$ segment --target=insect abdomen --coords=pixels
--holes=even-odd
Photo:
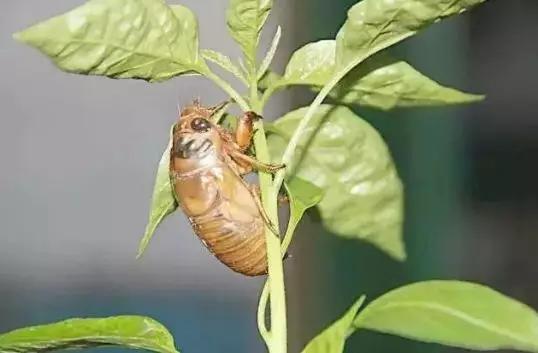
[[[267,273],[267,266],[265,240],[263,223],[261,219],[256,219],[249,223],[235,221],[226,218],[220,211],[220,207],[216,207],[208,214],[201,217],[194,217],[190,218],[191,222],[196,233],[207,248],[223,263],[233,270],[248,276],[255,276]]]

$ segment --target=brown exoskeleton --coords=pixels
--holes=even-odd
[[[255,169],[271,172],[278,170],[281,166],[264,164],[245,153],[251,143],[253,132],[253,123],[258,117],[254,112],[247,112],[240,118],[235,135],[212,122],[211,118],[216,109],[202,107],[197,101],[182,110],[178,121],[174,127],[170,166],[170,175],[176,199],[182,209],[187,216],[195,232],[207,248],[223,263],[233,270],[248,276],[255,276],[267,273],[267,267],[264,225],[270,223],[261,205],[260,198],[253,185],[250,185],[241,177]]]

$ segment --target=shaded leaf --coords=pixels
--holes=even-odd
[[[304,139],[299,142],[297,153],[302,155],[302,159],[293,163],[296,167],[287,178],[299,177],[323,189],[324,195],[318,206],[321,218],[326,228],[337,235],[351,238],[362,239],[375,245],[397,259],[405,258],[402,236],[403,190],[394,165],[386,145],[377,131],[347,108],[340,106],[322,105],[317,111],[304,134],[311,135],[316,126],[319,126],[306,149]],[[271,131],[276,133],[269,135],[269,145],[272,155],[279,161],[288,142],[307,109],[303,108],[291,112],[274,122]]]
[[[197,21],[191,11],[179,4],[169,8],[162,0],[91,0],[76,9],[33,26],[15,35],[17,39],[35,47],[50,57],[57,66],[64,71],[82,74],[101,75],[116,78],[136,78],[152,81],[162,81],[183,73],[189,73],[202,71],[204,63],[198,59]]]
[[[71,319],[51,324],[23,328],[0,335],[0,352],[46,352],[54,350],[63,349],[89,348],[103,346],[122,346],[134,349],[143,349],[163,353],[176,353],[173,338],[164,326],[151,318],[139,316],[116,316],[118,317],[81,319]]]
[[[486,0],[363,0],[352,7],[348,12],[347,19],[338,33],[336,40],[336,61],[338,70],[349,69],[355,66],[371,55],[381,50],[399,42],[415,34],[420,30],[444,18],[459,14],[485,1]]]
[[[290,204],[290,213],[287,231],[286,234],[293,233],[298,224],[306,211],[308,209],[317,205],[321,200],[323,196],[323,190],[311,183],[298,177],[295,177],[285,183],[286,188]]]
[[[339,353],[343,352],[346,339],[350,329],[352,328],[352,323],[360,307],[365,300],[365,296],[361,296],[357,301],[343,316],[309,342],[302,352],[305,353]]]
[[[538,353],[538,314],[531,308],[489,288],[478,284],[455,281],[428,281],[408,285],[394,290],[373,301],[359,314],[354,323],[355,327],[369,329],[401,336],[417,340],[479,350],[513,349]]]
[[[247,68],[251,68],[255,67],[256,52],[259,41],[261,31],[269,14],[273,4],[273,0],[230,0],[229,6],[226,12],[227,25],[230,32],[235,41],[240,45],[245,56]]]
[[[175,198],[169,175],[170,156],[170,152],[172,145],[173,126],[172,126],[168,145],[164,151],[158,166],[149,215],[149,220],[143,237],[140,242],[137,257],[142,256],[156,229],[165,217],[177,209],[178,205]]]
[[[417,71],[406,62],[396,60],[383,53],[375,55],[356,67],[338,83],[329,95],[337,101],[346,104],[357,104],[385,110],[402,107],[438,106],[443,105],[469,103],[481,100],[483,96],[464,93],[454,89],[442,86]],[[330,80],[335,69],[335,50],[336,44],[334,40],[324,40],[310,43],[297,50],[291,58],[286,68],[284,76],[277,80],[273,81],[271,89],[275,90],[291,85],[310,85],[317,91]]]
[[[201,50],[201,54],[203,58],[216,64],[225,70],[231,73],[236,77],[242,81],[243,83],[247,84],[247,81],[243,74],[243,72],[233,63],[229,57],[219,52],[207,49]]]

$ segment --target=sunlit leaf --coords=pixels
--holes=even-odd
[[[452,281],[427,281],[409,285],[393,290],[370,303],[356,318],[354,326],[401,336],[417,340],[479,350],[513,349],[538,353],[538,314],[531,308],[485,286],[466,282]]]
[[[319,126],[306,151],[304,138],[298,145],[297,153],[302,153],[302,160],[294,162],[295,169],[288,178],[297,176],[323,189],[324,195],[318,206],[321,218],[326,228],[334,234],[350,238],[362,239],[375,245],[397,259],[405,258],[402,236],[403,190],[394,165],[386,145],[377,131],[347,108],[341,106],[321,105],[304,135],[311,133],[314,126]],[[291,112],[274,122],[269,139],[271,154],[278,162],[284,149],[294,131],[306,112],[306,107]]]
[[[386,110],[398,107],[439,106],[443,105],[469,103],[481,100],[483,96],[464,93],[454,89],[443,86],[423,75],[407,63],[391,58],[386,54],[380,53],[370,58],[355,68],[340,81],[329,95],[337,101],[346,104],[356,104]],[[282,77],[273,81],[270,89],[276,90],[292,85],[310,85],[317,91],[330,80],[335,69],[335,49],[336,45],[334,40],[324,40],[310,43],[297,50],[291,58]]]
[[[357,301],[343,316],[309,342],[302,352],[303,353],[342,353],[344,349],[345,341],[349,332],[352,327],[352,323],[360,307],[366,298],[362,295]]]
[[[248,82],[244,76],[242,71],[233,63],[229,57],[219,52],[208,49],[201,50],[201,54],[203,58],[216,64],[227,71],[231,73],[236,77],[246,84]]]
[[[51,58],[56,65],[64,71],[82,74],[101,75],[116,78],[136,78],[152,81],[162,81],[183,73],[190,73],[202,70],[204,63],[198,57],[197,21],[191,11],[179,4],[169,8],[162,0],[91,0],[76,9],[33,26],[15,35],[17,39],[35,47]]]
[[[230,32],[235,41],[240,45],[245,56],[247,68],[251,68],[255,66],[256,51],[259,41],[261,31],[269,14],[273,4],[273,0],[231,0],[226,13],[227,25]]]
[[[164,152],[158,166],[149,215],[149,220],[143,237],[140,242],[137,257],[142,256],[156,229],[165,217],[177,209],[178,205],[175,199],[174,193],[171,184],[169,174],[170,156],[170,152],[172,145],[172,138],[173,126],[170,131],[170,136],[169,143]]]
[[[116,316],[118,317],[81,319],[71,319],[52,324],[28,327],[16,330],[0,335],[0,352],[7,352],[21,353],[30,352],[48,352],[54,350],[88,348],[103,346],[121,346],[134,349],[142,349],[162,353],[176,353],[173,338],[166,328],[154,320],[147,317],[137,316]]]
[[[363,0],[352,7],[348,12],[347,20],[338,33],[336,40],[336,61],[338,69],[354,67],[368,57],[415,34],[422,29],[440,20],[450,16],[459,14],[485,1],[486,0]]]

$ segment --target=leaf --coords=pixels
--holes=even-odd
[[[220,126],[227,130],[233,133],[236,129],[239,121],[239,119],[237,116],[228,113],[224,114],[220,122]]]
[[[443,86],[423,75],[406,62],[396,60],[383,53],[379,53],[359,65],[343,78],[335,87],[329,95],[338,102],[346,104],[357,104],[385,110],[401,107],[438,106],[443,105],[469,103],[481,100],[483,96],[464,93],[454,89]],[[335,52],[336,42],[332,40],[324,40],[316,42],[309,43],[296,51],[292,56],[286,68],[284,76],[272,84],[272,90],[280,89],[290,85],[311,85],[317,91],[328,82],[333,75],[335,68]]]
[[[295,177],[285,183],[285,185],[289,199],[290,205],[290,217],[286,233],[293,233],[296,227],[303,216],[306,210],[317,205],[321,200],[323,196],[323,190],[311,183],[298,177]]]
[[[281,78],[279,75],[269,70],[267,70],[258,81],[258,87],[263,90],[272,89],[276,86],[278,82]]]
[[[335,68],[335,40],[322,40],[315,42],[309,43],[295,51],[292,55],[286,67],[284,75],[278,85],[283,86],[292,84],[295,85],[301,84],[306,85],[313,85],[317,86],[324,85],[333,75]]]
[[[361,296],[344,315],[321,333],[309,342],[302,352],[303,353],[339,353],[343,352],[346,339],[349,331],[352,327],[352,323],[360,307],[365,300],[365,296]]]
[[[377,52],[401,41],[415,34],[420,30],[447,17],[459,14],[485,1],[486,0],[363,0],[352,7],[348,12],[347,20],[338,33],[336,39],[336,61],[338,70],[348,70]]]
[[[386,145],[376,130],[346,107],[326,105],[322,105],[317,111],[307,128],[304,135],[310,135],[315,126],[319,126],[306,149],[304,137],[298,144],[297,154],[302,154],[302,159],[293,163],[296,167],[287,178],[299,177],[323,189],[324,195],[318,206],[321,218],[326,228],[337,235],[349,238],[362,239],[375,245],[397,259],[405,259],[405,253],[402,240],[403,189],[394,165]],[[272,156],[278,156],[277,161],[281,158],[287,143],[307,109],[301,108],[287,114],[274,122],[271,131],[276,132],[269,136],[269,145]]]
[[[270,47],[266,54],[266,55],[263,60],[258,71],[257,78],[259,80],[262,78],[272,62],[273,59],[279,44],[281,36],[281,30],[282,32],[281,26],[278,26],[274,36]]]
[[[396,60],[380,53],[367,60],[353,70],[339,82],[330,95],[336,100],[345,104],[357,104],[385,110],[389,110],[398,107],[415,107],[438,106],[471,103],[483,100],[485,96],[465,93],[452,88],[442,86],[416,70],[406,62]]]
[[[208,49],[204,49],[200,51],[203,58],[216,64],[225,70],[231,73],[236,77],[246,84],[249,82],[247,80],[240,69],[233,63],[229,57],[219,52]]]
[[[136,78],[151,81],[163,81],[180,74],[202,71],[205,65],[198,57],[197,21],[191,11],[179,4],[169,8],[162,0],[90,0],[85,4],[69,12],[33,26],[15,35],[16,39],[35,47],[50,57],[59,68],[68,72],[93,75],[101,75],[113,78]]]
[[[168,145],[164,151],[158,166],[154,188],[149,216],[149,220],[143,237],[140,243],[137,258],[141,257],[150,241],[156,229],[166,216],[175,211],[178,207],[171,184],[169,175],[170,151],[172,146],[173,132],[173,126],[172,126]]]
[[[227,25],[230,32],[235,41],[239,44],[245,56],[247,68],[255,68],[256,53],[261,31],[269,14],[273,4],[273,0],[230,0],[229,6],[226,12]]]
[[[88,348],[102,346],[122,346],[134,349],[143,349],[163,353],[176,353],[173,338],[166,328],[151,318],[139,316],[117,316],[107,318],[71,319],[51,324],[23,328],[0,335],[0,352],[45,352],[62,349]]]
[[[479,350],[513,349],[538,353],[538,314],[532,309],[525,305],[484,286],[467,282],[451,281],[427,281],[409,285],[393,290],[370,303],[356,318],[354,326],[401,336],[417,340]]]

